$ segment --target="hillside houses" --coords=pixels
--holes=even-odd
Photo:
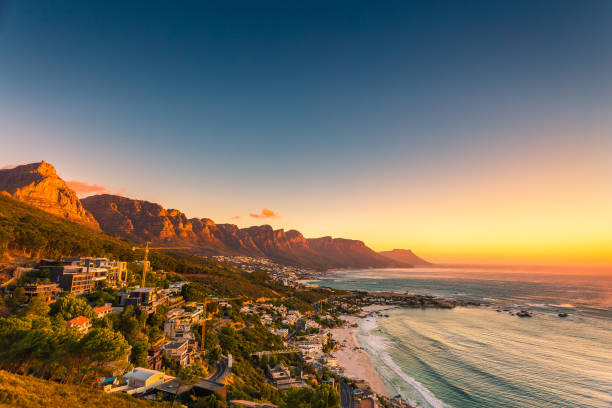
[[[91,320],[88,318],[84,316],[78,316],[72,319],[71,319],[66,322],[66,327],[71,328],[73,328],[84,334],[88,332],[91,327]]]

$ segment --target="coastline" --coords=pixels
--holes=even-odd
[[[362,347],[358,339],[359,327],[351,327],[357,324],[364,318],[375,312],[395,308],[394,306],[373,305],[365,307],[360,315],[342,315],[341,317],[345,322],[345,327],[337,328],[331,330],[332,337],[339,344],[338,349],[332,353],[337,358],[339,366],[344,369],[344,375],[350,378],[363,380],[367,382],[375,393],[387,397],[392,397],[392,391],[384,381],[382,376],[377,370],[369,354]]]

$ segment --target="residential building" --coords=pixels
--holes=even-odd
[[[66,322],[66,326],[69,328],[74,328],[78,330],[82,333],[87,333],[88,331],[91,327],[91,323],[90,319],[84,316],[78,316]]]
[[[177,281],[179,282],[174,282],[169,285],[168,289],[176,293],[181,292],[182,288],[187,285],[188,285],[188,282],[186,281]]]
[[[140,367],[137,367],[132,370],[124,375],[123,378],[127,383],[130,388],[137,388],[148,387],[153,386],[158,383],[160,384],[164,382],[165,374],[160,371],[152,370]]]
[[[49,270],[51,282],[57,283],[62,290],[78,295],[89,293],[91,291],[92,283],[91,277],[86,271],[84,267],[80,265],[78,261],[74,260],[41,260],[39,263],[39,268]]]
[[[108,315],[112,312],[112,307],[108,304],[100,307],[96,307],[93,309],[96,314],[97,319],[101,319]]]
[[[178,340],[176,341],[172,341],[167,343],[162,346],[165,351],[166,351],[167,355],[175,360],[182,366],[186,366],[191,364],[190,358],[189,347],[189,342],[186,340]]]
[[[112,287],[120,287],[127,279],[127,262],[117,261],[111,261],[107,258],[79,257],[73,258],[62,258],[60,261],[83,267],[85,271],[90,274],[93,282],[98,283],[105,282],[106,285]]]
[[[301,380],[291,377],[289,368],[281,364],[277,364],[276,366],[272,367],[268,365],[266,369],[267,375],[274,387],[280,390],[286,390],[292,387],[303,387],[305,384]]]
[[[34,297],[39,297],[45,300],[47,303],[55,301],[61,292],[61,290],[56,282],[49,284],[39,284],[25,285],[24,287],[25,293],[28,297],[30,301]]]
[[[79,272],[63,271],[59,279],[59,285],[62,290],[72,293],[76,295],[83,295],[91,292],[93,282],[89,273],[85,272]]]
[[[304,328],[305,330],[312,329],[319,329],[320,327],[320,325],[316,322],[313,320],[307,320],[305,323]]]
[[[139,309],[150,313],[154,312],[156,307],[167,299],[158,295],[158,289],[154,287],[147,287],[143,288],[139,288],[126,292],[117,292],[117,303],[121,306],[131,305]]]
[[[191,329],[191,325],[185,323],[180,319],[170,319],[164,322],[164,334],[167,338],[174,339],[184,338],[186,334],[190,333]]]
[[[275,331],[274,334],[283,338],[287,338],[289,334],[289,333],[288,329],[284,328],[286,329],[280,329]]]

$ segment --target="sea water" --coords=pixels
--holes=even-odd
[[[484,307],[458,307],[454,309],[394,309],[361,321],[358,337],[361,344],[370,354],[384,380],[392,390],[420,407],[612,407],[612,332],[611,279],[609,275],[556,275],[548,273],[526,273],[440,268],[343,271],[329,276],[318,284],[337,288],[434,294],[441,297],[488,302]],[[510,313],[520,309],[529,309],[534,313],[532,318],[520,318]],[[569,313],[567,318],[558,317],[559,312]]]

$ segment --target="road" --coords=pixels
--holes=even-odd
[[[341,380],[340,388],[341,404],[341,408],[352,408],[352,391],[350,386],[343,380]]]
[[[230,375],[231,369],[228,364],[228,357],[224,357],[219,361],[217,362],[216,369],[212,376],[211,376],[206,380],[217,382],[222,382],[226,377]]]

